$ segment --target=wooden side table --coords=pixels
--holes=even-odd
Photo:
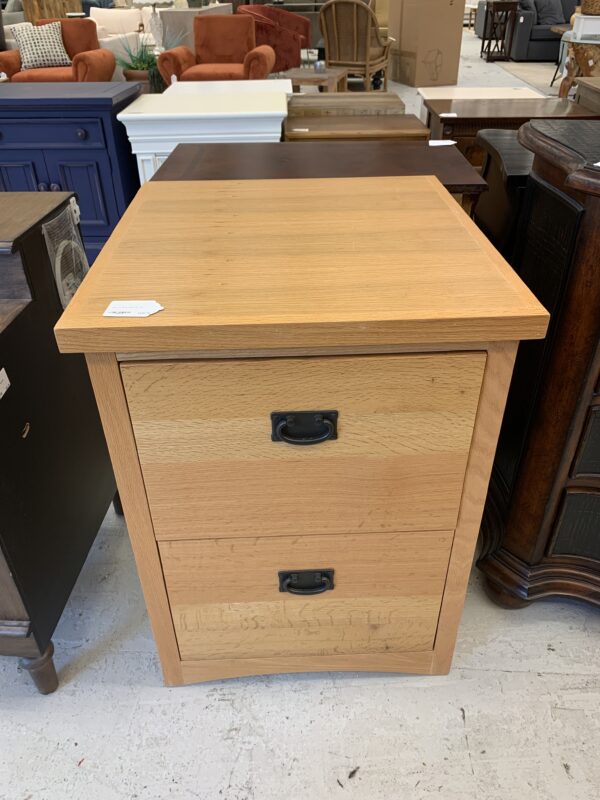
[[[486,7],[482,42],[481,47],[481,57],[485,57],[487,62],[509,59],[514,35],[516,14],[518,9],[518,3],[513,0],[488,0]]]
[[[334,67],[330,67],[318,72],[313,69],[305,68],[296,68],[280,73],[280,77],[290,79],[295,92],[299,92],[302,85],[308,85],[321,87],[329,92],[347,91],[347,86],[348,70],[343,68]]]
[[[566,74],[560,85],[558,97],[567,98],[570,91],[578,76],[585,77],[600,77],[600,43],[598,39],[592,40],[584,40],[574,41],[572,32],[563,35],[563,40],[567,45],[567,55],[565,63]]]

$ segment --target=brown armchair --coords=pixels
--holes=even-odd
[[[297,67],[301,65],[301,49],[310,47],[310,22],[307,18],[295,13],[265,5],[246,5],[239,6],[236,13],[251,16],[255,21],[256,40],[258,45],[270,45],[275,52],[276,59],[273,71],[278,72]]]
[[[327,66],[348,68],[349,75],[363,77],[367,92],[371,90],[373,76],[379,73],[383,73],[383,90],[387,91],[387,73],[389,62],[390,41],[382,38],[375,12],[362,0],[330,0],[322,6],[320,13],[320,27],[324,38],[326,62]]]
[[[275,63],[275,54],[272,48],[266,45],[256,46],[254,21],[250,16],[236,15],[217,15],[213,16],[196,16],[194,22],[195,53],[183,45],[163,53],[158,58],[158,68],[166,83],[170,84],[173,76],[183,81],[262,79],[267,78]]]
[[[97,82],[110,81],[115,69],[115,55],[110,51],[100,48],[97,35],[97,28],[95,22],[89,19],[60,19],[63,42],[66,50],[73,63],[69,66],[40,68],[25,70],[21,70],[21,58],[18,50],[0,52],[0,71],[5,71],[11,82]],[[40,19],[35,25],[42,25],[57,21],[52,19]]]

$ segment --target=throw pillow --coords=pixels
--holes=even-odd
[[[60,22],[54,22],[35,27],[30,23],[26,22],[11,26],[11,30],[16,41],[20,53],[22,70],[50,67],[68,66],[72,63],[66,51],[63,43]]]
[[[535,4],[537,9],[537,24],[547,26],[562,24],[565,22],[561,0],[535,0]]]
[[[519,0],[519,10],[533,13],[534,16],[533,23],[535,26],[537,23],[537,11],[536,6],[534,0]]]

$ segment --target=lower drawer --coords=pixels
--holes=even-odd
[[[432,650],[454,532],[449,531],[361,535],[332,535],[159,542],[159,548],[181,659],[225,659],[299,655],[316,657],[338,654],[369,654]],[[285,570],[320,570],[333,569],[334,588],[319,594],[303,596],[280,592],[278,573]]]

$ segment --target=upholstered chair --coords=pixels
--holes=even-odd
[[[310,31],[311,25],[309,19],[298,14],[266,5],[244,5],[238,7],[236,14],[248,15],[255,19],[256,45],[270,45],[275,52],[276,59],[273,71],[278,72],[297,67],[301,65],[301,50],[310,47]]]
[[[19,50],[0,52],[0,70],[6,73],[11,82],[97,82],[110,81],[115,69],[115,56],[111,51],[100,49],[95,22],[89,19],[60,19],[63,44],[72,62],[69,66],[39,68],[22,70]],[[42,25],[57,21],[53,19],[39,19],[35,25]]]
[[[272,48],[266,45],[256,46],[254,21],[250,16],[236,15],[197,16],[194,20],[195,53],[185,46],[180,46],[162,53],[158,60],[158,68],[166,83],[170,84],[173,77],[183,81],[265,79],[273,69],[275,62],[275,54]]]

